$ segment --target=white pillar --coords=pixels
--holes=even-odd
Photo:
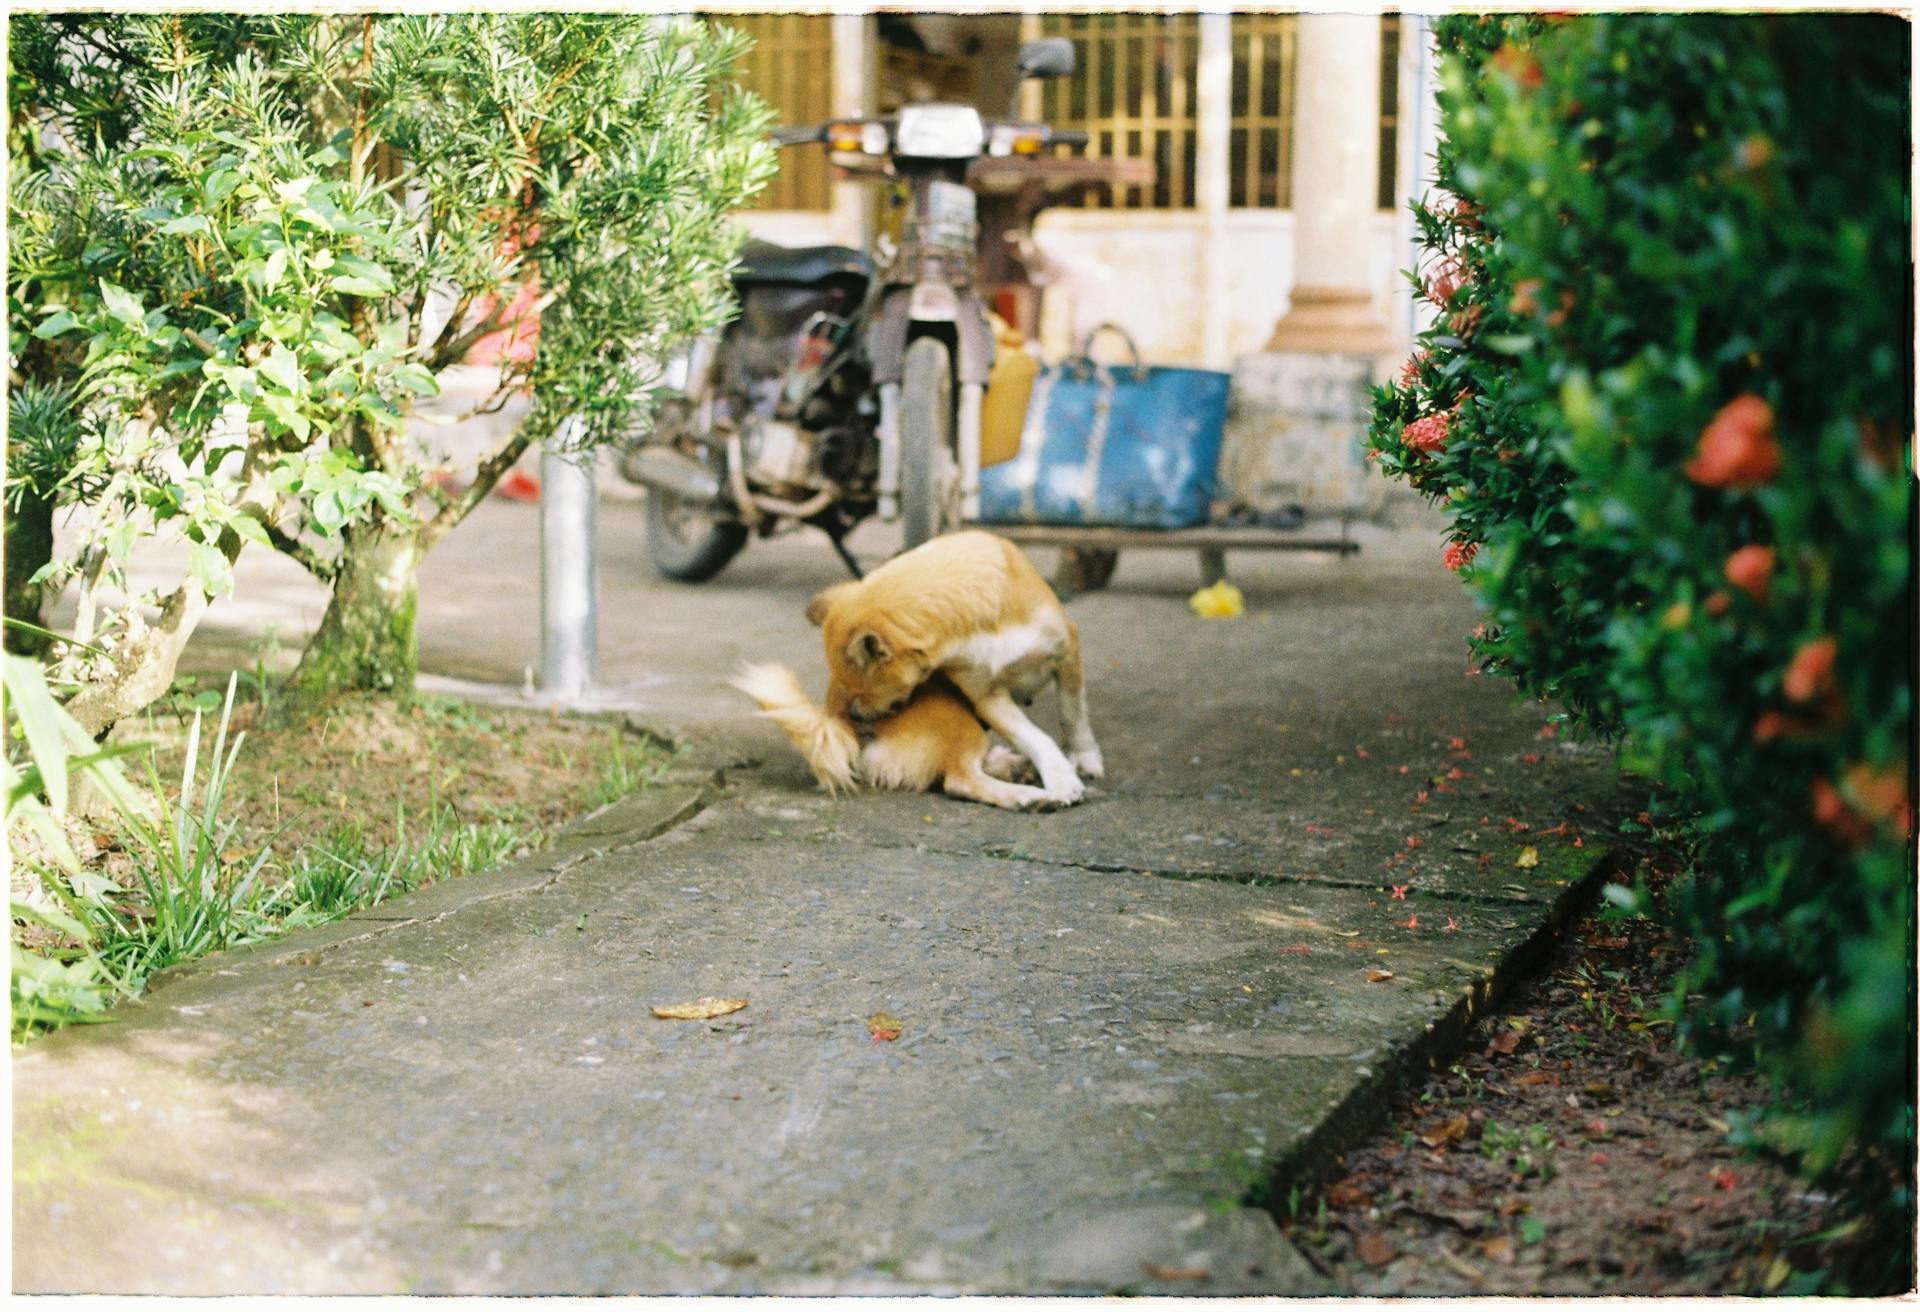
[[[878,47],[876,22],[871,14],[837,13],[831,16],[831,67],[823,71],[832,79],[831,114],[837,118],[872,114],[876,100]],[[850,181],[831,182],[831,225],[836,243],[867,249],[872,237],[872,184]]]
[[[1377,14],[1300,14],[1297,22],[1292,191],[1295,222],[1295,281],[1289,310],[1277,325],[1267,350],[1376,355],[1394,351],[1394,339],[1383,310],[1374,304],[1371,270],[1377,183],[1380,55]]]
[[[542,450],[540,509],[541,551],[542,692],[551,699],[574,704],[587,699],[597,678],[597,619],[598,585],[595,534],[596,493],[592,452],[570,451],[584,428],[577,416],[567,418]]]
[[[1202,354],[1205,367],[1224,370],[1227,366],[1233,297],[1226,226],[1229,204],[1229,158],[1232,63],[1230,14],[1200,13],[1196,100],[1196,205],[1202,220],[1198,285],[1202,286]]]

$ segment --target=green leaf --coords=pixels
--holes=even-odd
[[[211,222],[203,215],[196,214],[178,217],[160,226],[159,231],[164,234],[177,235],[211,231]]]
[[[204,543],[189,541],[189,572],[208,596],[220,596],[232,591],[233,577],[230,565],[225,556],[219,549]]]
[[[364,280],[379,287],[379,294],[391,294],[394,289],[393,279],[388,270],[373,261],[351,254],[337,254],[334,266],[338,274]]]
[[[340,293],[368,297],[380,297],[388,294],[390,289],[370,279],[348,275],[337,275],[331,279],[332,288]]]
[[[79,321],[72,313],[66,310],[61,310],[46,318],[33,332],[32,336],[42,339],[50,339],[59,336],[80,326]]]
[[[275,290],[282,278],[288,263],[288,251],[283,247],[274,250],[267,259],[261,274],[262,285],[269,291]]]
[[[72,723],[50,694],[39,666],[27,658],[4,652],[5,694],[11,716],[21,726],[33,763],[39,771],[47,797],[56,813],[64,812],[67,802],[69,739],[66,726]]]
[[[301,412],[296,401],[291,397],[275,392],[262,392],[259,399],[271,415],[303,442],[309,438],[312,425],[307,416]]]
[[[240,179],[238,172],[230,168],[219,168],[208,175],[203,185],[203,190],[207,203],[210,207],[220,205],[238,186]]]
[[[292,396],[300,396],[304,391],[305,379],[298,358],[285,344],[275,343],[271,350],[257,365],[258,371],[264,378]]]
[[[100,284],[105,305],[110,314],[130,327],[141,331],[145,331],[145,311],[140,301],[118,285],[103,279]]]
[[[439,394],[441,389],[434,375],[422,365],[416,362],[407,362],[394,370],[393,377],[398,384],[412,394],[422,396]]]

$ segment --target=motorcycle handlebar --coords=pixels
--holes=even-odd
[[[822,124],[777,127],[771,134],[772,143],[777,146],[784,146],[813,143],[821,140],[827,125]]]
[[[832,123],[814,123],[810,124],[784,126],[774,129],[770,140],[777,147],[816,143],[825,140]],[[1048,144],[1083,147],[1089,144],[1089,135],[1085,130],[1051,129],[1047,137]],[[986,126],[990,129],[1002,125],[989,122]],[[890,125],[891,120],[876,120]]]

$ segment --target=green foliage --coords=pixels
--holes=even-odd
[[[42,571],[57,579],[96,559],[116,584],[137,539],[165,528],[189,543],[187,582],[214,596],[231,590],[230,562],[245,543],[272,544],[331,583],[358,537],[417,536],[422,553],[461,520],[526,444],[578,413],[587,444],[619,439],[646,417],[661,363],[679,342],[717,326],[731,313],[730,268],[742,232],[726,217],[772,174],[764,106],[726,85],[744,40],[694,19],[618,14],[245,15],[125,13],[11,17],[10,349],[16,369],[32,383],[28,451],[22,470],[61,467],[60,494],[95,507],[71,554]],[[509,325],[521,294],[534,296],[538,350],[506,356],[488,411],[531,389],[532,414],[457,499],[442,492],[443,458],[406,421],[477,341]]]
[[[74,875],[81,867],[64,827],[71,782],[84,778],[124,816],[137,820],[147,814],[146,802],[129,787],[113,751],[98,749],[52,698],[39,665],[12,653],[0,655],[0,693],[4,693],[5,751],[0,754],[0,791],[4,796],[4,831],[15,861],[55,867]],[[10,894],[10,983],[12,1036],[17,1040],[39,1029],[97,1018],[122,986],[94,949],[81,903],[49,868],[39,871],[46,897],[34,901]],[[29,951],[19,939],[29,925],[52,935],[40,951]]]
[[[1462,567],[1488,613],[1473,648],[1487,666],[1569,706],[1580,726],[1621,739],[1625,762],[1665,784],[1696,842],[1698,875],[1676,904],[1699,949],[1682,991],[1705,997],[1688,1015],[1691,1036],[1711,1047],[1739,1031],[1755,1034],[1771,1066],[1811,1101],[1808,1115],[1776,1117],[1772,1132],[1822,1166],[1852,1143],[1910,1150],[1912,973],[1910,540],[1909,413],[1908,226],[1908,47],[1904,25],[1878,17],[1604,15],[1549,22],[1530,16],[1441,20],[1443,131],[1436,195],[1415,208],[1430,260],[1421,287],[1439,315],[1399,384],[1378,390],[1371,442],[1386,470],[1448,505],[1451,565]]]

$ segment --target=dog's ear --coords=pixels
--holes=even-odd
[[[846,650],[847,659],[856,669],[869,669],[886,661],[891,654],[891,649],[885,640],[872,628],[864,628],[857,631],[849,641]]]
[[[827,588],[811,599],[805,612],[807,620],[816,627],[822,626],[831,609],[854,587],[853,582],[844,582]]]

